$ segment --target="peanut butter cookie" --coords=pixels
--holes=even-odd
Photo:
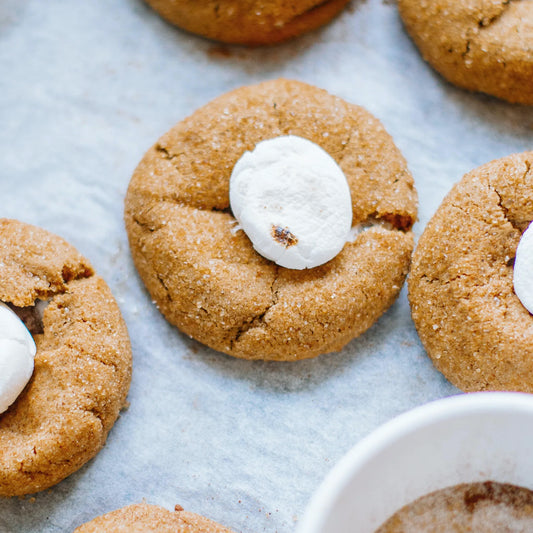
[[[416,217],[416,191],[405,161],[379,121],[362,108],[348,103],[315,87],[295,81],[277,80],[238,89],[219,97],[176,125],[149,150],[135,171],[130,183],[125,203],[125,220],[134,262],[150,294],[167,320],[189,335],[215,349],[240,358],[275,360],[298,360],[337,350],[371,326],[396,298],[408,271],[413,244],[411,227]],[[293,270],[279,266],[257,254],[244,231],[237,231],[229,202],[229,182],[233,167],[242,155],[263,140],[290,134],[308,139],[327,151],[344,172],[351,192],[353,236],[338,255],[323,265],[305,270]]]
[[[512,102],[533,105],[533,0],[438,0],[430,2],[418,0],[399,0],[399,9],[406,28],[426,60],[441,74],[452,83],[469,90],[484,92]]]
[[[325,24],[343,9],[349,0],[299,0],[295,1],[279,0],[226,0],[222,2],[215,0],[146,0],[159,14],[170,22],[188,31],[211,39],[228,43],[247,45],[266,45],[278,43],[315,29]]]
[[[131,352],[127,331],[116,302],[104,281],[94,274],[92,267],[76,250],[62,239],[42,229],[13,220],[0,219],[0,300],[8,304],[26,322],[32,333],[37,347],[33,376],[24,390],[7,411],[0,415],[0,496],[21,495],[43,490],[57,483],[78,469],[100,450],[125,401],[131,378]],[[42,317],[36,317],[33,311],[37,301],[47,301]]]
[[[78,527],[73,533],[151,533],[231,533],[231,531],[210,520],[196,514],[185,512],[178,505],[173,513],[161,507],[143,503],[125,507],[98,517],[91,521]]]
[[[506,390],[533,392],[533,317],[522,304],[513,289],[513,265],[517,246],[524,231],[533,219],[533,151],[506,157],[481,166],[468,174],[450,191],[426,228],[415,251],[409,282],[409,295],[413,318],[422,342],[437,368],[455,385],[465,391]]]

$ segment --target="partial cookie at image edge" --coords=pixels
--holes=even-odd
[[[405,27],[426,61],[451,83],[468,90],[486,93],[510,102],[528,105],[533,105],[533,52],[531,46],[533,39],[533,3],[529,1],[518,2],[502,0],[487,3],[480,0],[468,0],[460,2],[453,0],[441,0],[434,2],[422,2],[418,0],[399,0],[398,5]]]
[[[118,531],[122,532],[155,533],[232,533],[230,530],[208,519],[196,514],[185,511],[178,506],[174,512],[169,511],[163,507],[142,503],[130,505],[98,517],[76,528],[73,533],[104,533]]]
[[[412,267],[408,282],[412,316],[420,338],[435,366],[452,383],[464,391],[501,390],[533,392],[533,317],[521,303],[513,288],[514,256],[522,234],[533,219],[533,152],[524,152],[492,161],[466,174],[450,191],[425,229],[414,252]]]
[[[302,34],[316,29],[324,25],[341,12],[349,0],[300,0],[292,2],[285,2],[281,0],[250,0],[246,2],[231,0],[223,3],[212,0],[201,2],[194,0],[145,0],[150,6],[169,22],[189,32],[223,43],[251,46],[272,45],[295,38]]]
[[[74,248],[59,237],[43,229],[14,220],[0,219],[0,300],[13,305],[16,311],[32,310],[36,301],[47,302],[42,317],[42,331],[34,334],[37,351],[34,371],[29,383],[9,409],[0,416],[0,496],[17,496],[41,491],[56,484],[77,470],[98,453],[105,443],[107,435],[125,404],[131,378],[131,350],[127,329],[111,292],[104,280],[95,274],[90,264]]]

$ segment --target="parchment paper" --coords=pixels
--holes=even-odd
[[[325,28],[282,46],[253,50],[223,46],[187,34],[167,24],[139,0],[1,0],[0,11],[0,215],[39,225],[64,237],[86,255],[113,290],[129,327],[134,353],[134,375],[129,397],[131,405],[116,423],[103,450],[81,470],[53,488],[31,497],[0,500],[0,532],[66,532],[100,514],[142,500],[172,508],[177,503],[242,533],[292,532],[310,497],[330,468],[352,445],[391,417],[428,401],[458,393],[430,364],[411,321],[405,290],[396,304],[367,332],[340,353],[294,364],[280,364],[242,361],[211,351],[169,326],[151,302],[133,266],[122,221],[123,199],[133,170],[145,152],[168,128],[214,97],[233,88],[281,76],[306,81],[363,106],[380,118],[409,162],[420,197],[418,236],[452,184],[468,171],[492,159],[533,148],[533,109],[506,104],[491,98],[467,93],[446,83],[427,66],[403,30],[394,2],[354,0],[348,9]]]

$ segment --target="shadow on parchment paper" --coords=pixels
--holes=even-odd
[[[524,149],[533,150],[533,106],[529,106],[509,103],[503,100],[481,93],[474,93],[454,86],[445,80],[441,78],[446,85],[446,92],[452,102],[461,108],[463,116],[474,122],[485,122],[498,134],[502,134],[517,140],[522,140],[529,144]]]
[[[146,23],[155,27],[159,26],[173,33],[175,42],[179,46],[183,38],[194,40],[198,50],[204,52],[211,61],[219,61],[225,65],[237,68],[248,74],[268,75],[274,72],[279,74],[280,66],[291,61],[313,47],[319,42],[326,39],[322,36],[327,32],[327,28],[343,17],[344,12],[353,12],[369,0],[353,0],[329,23],[315,30],[277,45],[252,47],[226,44],[211,40],[188,32],[166,21],[156,12],[142,0],[128,0],[134,10],[138,13],[139,17],[145,19]]]
[[[23,12],[29,0],[0,0],[0,34],[4,34],[8,32],[10,28],[15,26],[17,22],[22,16]]]
[[[248,381],[252,387],[275,392],[292,393],[312,389],[342,373],[357,360],[360,364],[365,358],[376,357],[390,349],[390,339],[385,332],[398,329],[397,322],[401,319],[402,309],[398,300],[378,320],[370,329],[351,341],[341,351],[321,355],[315,358],[292,362],[250,361],[236,358],[208,348],[193,339],[187,339],[188,351],[186,358],[195,359],[210,367],[214,371],[233,380]],[[176,327],[176,334],[180,334]]]

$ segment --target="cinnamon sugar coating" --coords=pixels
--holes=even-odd
[[[436,70],[452,83],[469,90],[484,92],[515,103],[533,105],[533,0],[439,0],[435,1],[415,0],[399,0],[398,4],[405,26],[424,57]]]
[[[232,533],[230,530],[208,519],[196,514],[184,511],[177,507],[176,511],[172,512],[158,506],[142,503],[125,507],[98,517],[91,521],[76,528],[75,533],[208,533]]]
[[[436,367],[455,385],[465,391],[502,390],[533,392],[533,317],[523,306],[514,292],[513,281],[513,264],[517,246],[522,234],[533,219],[533,151],[509,156],[486,164],[468,173],[450,191],[424,231],[413,257],[413,264],[409,279],[409,297],[414,321],[423,344]]]
[[[405,161],[378,120],[364,110],[312,86],[294,81],[276,80],[234,90],[214,100],[175,126],[150,149],[134,172],[125,201],[125,220],[134,262],[148,290],[167,320],[189,335],[217,350],[243,359],[296,360],[338,350],[373,324],[397,297],[408,270],[413,243],[411,227],[416,217],[416,193]],[[288,134],[301,136],[318,144],[334,158],[346,175],[352,196],[353,226],[374,222],[373,226],[360,233],[331,261],[313,269],[298,271],[280,267],[259,255],[244,232],[236,230],[229,204],[229,179],[234,165],[244,152],[262,140]]]
[[[131,351],[127,331],[116,302],[104,281],[94,273],[90,264],[71,246],[62,239],[42,229],[13,220],[0,219],[0,300],[23,308],[33,307],[37,299],[48,300],[42,319],[42,333],[34,333],[37,350],[34,373],[29,383],[13,405],[0,416],[0,496],[21,495],[43,490],[57,483],[78,469],[100,450],[125,401],[131,378]]]

